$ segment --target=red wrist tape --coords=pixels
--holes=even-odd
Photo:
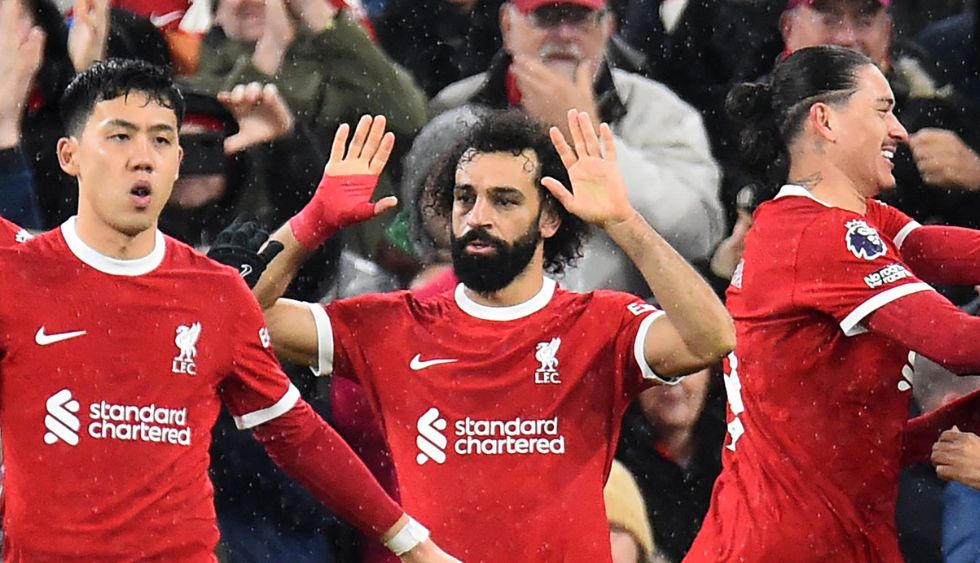
[[[375,215],[375,208],[371,198],[379,178],[375,175],[365,174],[363,175],[335,176],[324,175],[312,199],[299,213],[289,220],[290,227],[297,241],[304,247],[313,251],[344,227],[370,219]]]

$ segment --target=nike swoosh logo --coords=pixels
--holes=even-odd
[[[45,327],[42,326],[37,332],[35,336],[35,342],[41,346],[45,346],[64,341],[82,336],[86,334],[86,331],[75,331],[53,334],[45,334]]]
[[[180,10],[173,11],[160,15],[153,13],[149,16],[150,22],[156,27],[162,27],[170,23],[179,19],[184,15],[184,11]]]
[[[433,366],[457,362],[457,359],[443,359],[421,360],[421,354],[417,354],[410,360],[410,368],[414,371],[422,370]]]

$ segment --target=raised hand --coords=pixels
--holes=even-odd
[[[263,32],[256,44],[252,59],[254,66],[266,75],[273,76],[279,72],[286,53],[296,36],[296,26],[285,4],[285,0],[266,0],[265,5],[265,18]]]
[[[239,126],[239,132],[225,139],[224,144],[224,152],[230,155],[255,145],[275,140],[291,131],[294,124],[294,118],[287,105],[274,84],[261,84],[254,82],[247,85],[236,85],[231,91],[218,93],[217,97],[233,114]]]
[[[308,249],[315,249],[339,229],[349,225],[364,221],[393,208],[397,205],[397,198],[390,196],[372,203],[371,199],[379,177],[391,154],[394,143],[394,134],[385,131],[386,119],[382,116],[373,117],[366,115],[360,119],[348,145],[349,125],[343,123],[336,132],[324,174],[310,203],[298,214],[290,220],[289,224],[297,241]]]
[[[572,108],[583,111],[593,118],[598,120],[598,109],[594,91],[595,67],[585,62],[580,62],[571,75],[566,75],[535,58],[517,56],[510,67],[522,95],[521,105],[527,113],[543,123],[558,127],[564,135],[569,135],[567,115]]]
[[[563,133],[556,126],[550,129],[551,139],[569,175],[571,191],[555,178],[547,177],[542,179],[542,184],[567,210],[588,222],[606,229],[629,219],[636,213],[628,199],[624,181],[617,165],[614,140],[610,127],[605,123],[600,124],[598,137],[588,113],[570,110],[567,115],[568,126],[573,144],[569,145]]]
[[[31,25],[31,18],[22,4],[22,0],[3,0],[0,4],[0,81],[0,147],[14,146],[19,142],[21,117],[35,75],[42,62],[45,34],[40,28]]]
[[[77,73],[87,69],[95,61],[102,59],[105,55],[109,26],[109,0],[75,0],[72,13],[73,19],[68,38],[68,49],[70,58]]]

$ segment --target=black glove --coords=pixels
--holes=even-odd
[[[260,253],[259,250],[269,237],[268,233],[255,222],[237,218],[234,222],[219,233],[208,252],[207,256],[216,261],[237,269],[249,287],[253,288],[270,262],[285,248],[279,241],[269,241]]]

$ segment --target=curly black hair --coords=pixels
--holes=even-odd
[[[97,103],[138,92],[145,94],[149,100],[175,111],[178,128],[182,122],[184,111],[184,101],[181,93],[173,81],[171,73],[168,69],[137,60],[111,58],[97,62],[74,78],[67,87],[61,99],[60,111],[64,126],[68,135],[78,135]]]
[[[551,141],[547,131],[541,124],[519,109],[489,111],[485,114],[456,145],[441,158],[428,176],[424,189],[420,191],[418,205],[436,216],[451,217],[454,200],[455,176],[457,169],[478,154],[503,153],[520,156],[526,151],[531,151],[537,156],[538,166],[533,172],[542,203],[541,210],[551,208],[560,219],[560,226],[552,237],[544,239],[544,270],[553,274],[560,274],[582,256],[582,246],[589,233],[589,224],[570,212],[539,182],[543,177],[551,176],[570,189],[571,185],[567,171]]]

